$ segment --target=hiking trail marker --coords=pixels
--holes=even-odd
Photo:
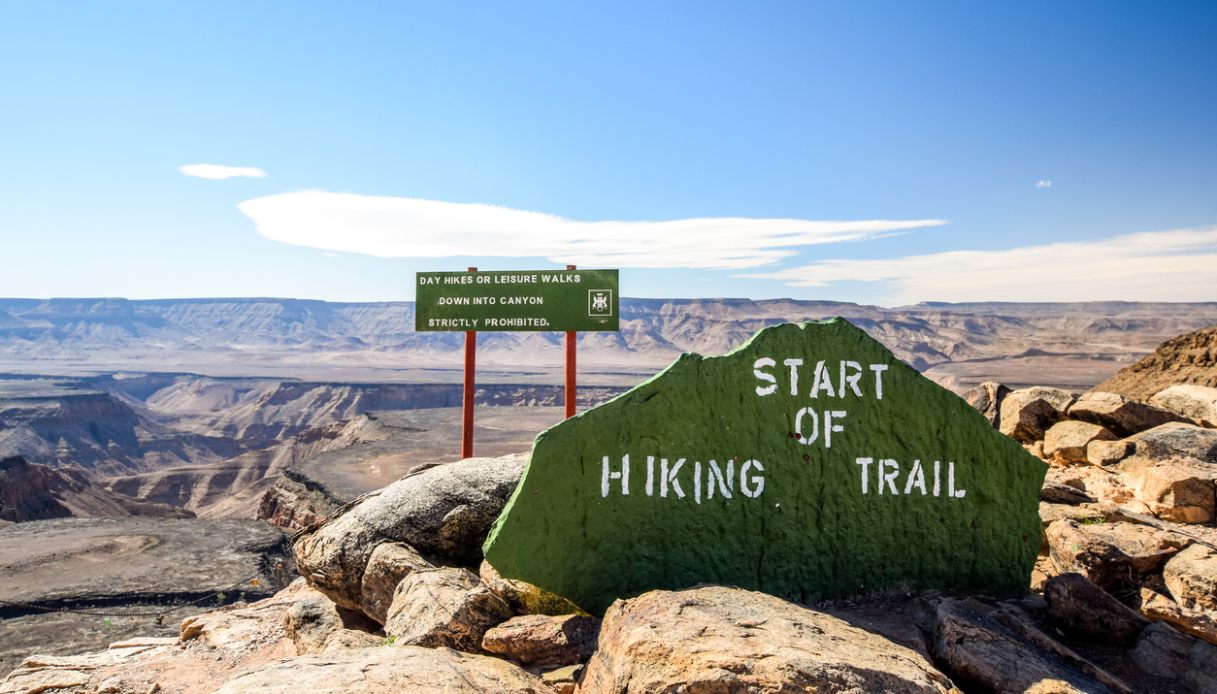
[[[676,589],[712,582],[759,590],[802,602],[877,588],[980,589],[997,593],[1025,593],[1040,544],[1039,491],[1048,466],[999,432],[961,398],[921,375],[860,329],[838,318],[804,325],[782,324],[761,330],[743,346],[719,358],[686,353],[658,375],[622,395],[553,426],[538,436],[523,477],[484,545],[486,559],[505,577],[526,581],[568,599],[591,613],[601,614],[613,600],[659,588]]]
[[[473,408],[476,361],[476,337],[478,331],[560,331],[565,333],[565,417],[575,415],[576,385],[576,333],[580,331],[617,331],[619,327],[619,299],[618,270],[580,270],[569,264],[564,271],[550,270],[478,272],[476,267],[469,267],[467,272],[419,272],[416,277],[415,331],[461,331],[465,332],[464,375],[462,403],[462,459],[473,456]]]

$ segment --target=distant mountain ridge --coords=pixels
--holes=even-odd
[[[0,299],[0,371],[49,374],[115,370],[198,372],[219,375],[257,375],[360,380],[425,380],[426,375],[405,370],[460,367],[462,334],[413,332],[414,302],[335,303],[311,300],[262,298],[137,300],[101,299]],[[1174,335],[1217,324],[1217,302],[1185,304],[1109,302],[1034,304],[1007,303],[929,304],[892,308],[826,301],[723,299],[622,299],[620,332],[580,334],[580,366],[646,372],[663,366],[683,351],[723,354],[766,325],[842,316],[863,328],[920,370],[953,372],[956,365],[994,360],[1040,360],[1065,355],[1086,360],[1115,361],[1099,369],[1104,374],[1076,378],[1092,385]],[[479,364],[512,371],[561,365],[561,333],[489,332],[479,334]]]

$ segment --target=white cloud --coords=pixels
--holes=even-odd
[[[1051,180],[1046,179],[1042,179],[1037,181],[1035,185],[1036,189],[1041,189],[1048,188],[1052,187],[1053,183]]]
[[[1131,234],[1092,241],[1068,242],[991,251],[956,251],[886,259],[849,259],[827,260],[776,272],[739,276],[775,280],[797,287],[827,287],[850,281],[881,283],[889,290],[886,305],[908,304],[923,301],[1088,301],[1113,300],[1164,301],[1217,301],[1217,226]]]
[[[263,169],[255,167],[240,167],[210,164],[188,164],[179,167],[179,171],[184,175],[212,180],[222,180],[237,177],[262,178],[268,176]]]
[[[320,191],[303,191],[256,198],[239,204],[240,210],[253,220],[259,233],[272,240],[330,251],[368,254],[383,257],[435,258],[461,256],[513,257],[544,257],[553,262],[606,267],[740,269],[768,264],[796,254],[797,247],[886,236],[909,229],[945,224],[944,220],[896,220],[820,221],[796,219],[707,218],[660,221],[577,221],[543,213],[479,204],[455,203],[411,198],[371,196]]]

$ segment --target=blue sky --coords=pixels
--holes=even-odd
[[[547,268],[574,260],[585,266],[621,267],[624,296],[789,297],[900,305],[925,300],[1217,300],[1217,4],[1209,2],[829,3],[590,3],[0,2],[0,186],[1,296],[281,296],[349,301],[411,299],[414,272],[422,270]],[[182,174],[181,166],[257,167],[265,176],[212,179]]]

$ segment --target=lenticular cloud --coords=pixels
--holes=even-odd
[[[724,218],[697,218],[661,221],[578,221],[548,214],[483,204],[455,203],[424,199],[312,191],[301,191],[257,198],[241,203],[238,208],[254,222],[260,235],[280,242],[325,250],[388,257],[437,258],[459,256],[506,257],[541,257],[557,263],[642,268],[742,269],[770,264],[795,254],[800,247],[884,236],[910,229],[942,225],[943,219],[826,221],[794,219]]]

